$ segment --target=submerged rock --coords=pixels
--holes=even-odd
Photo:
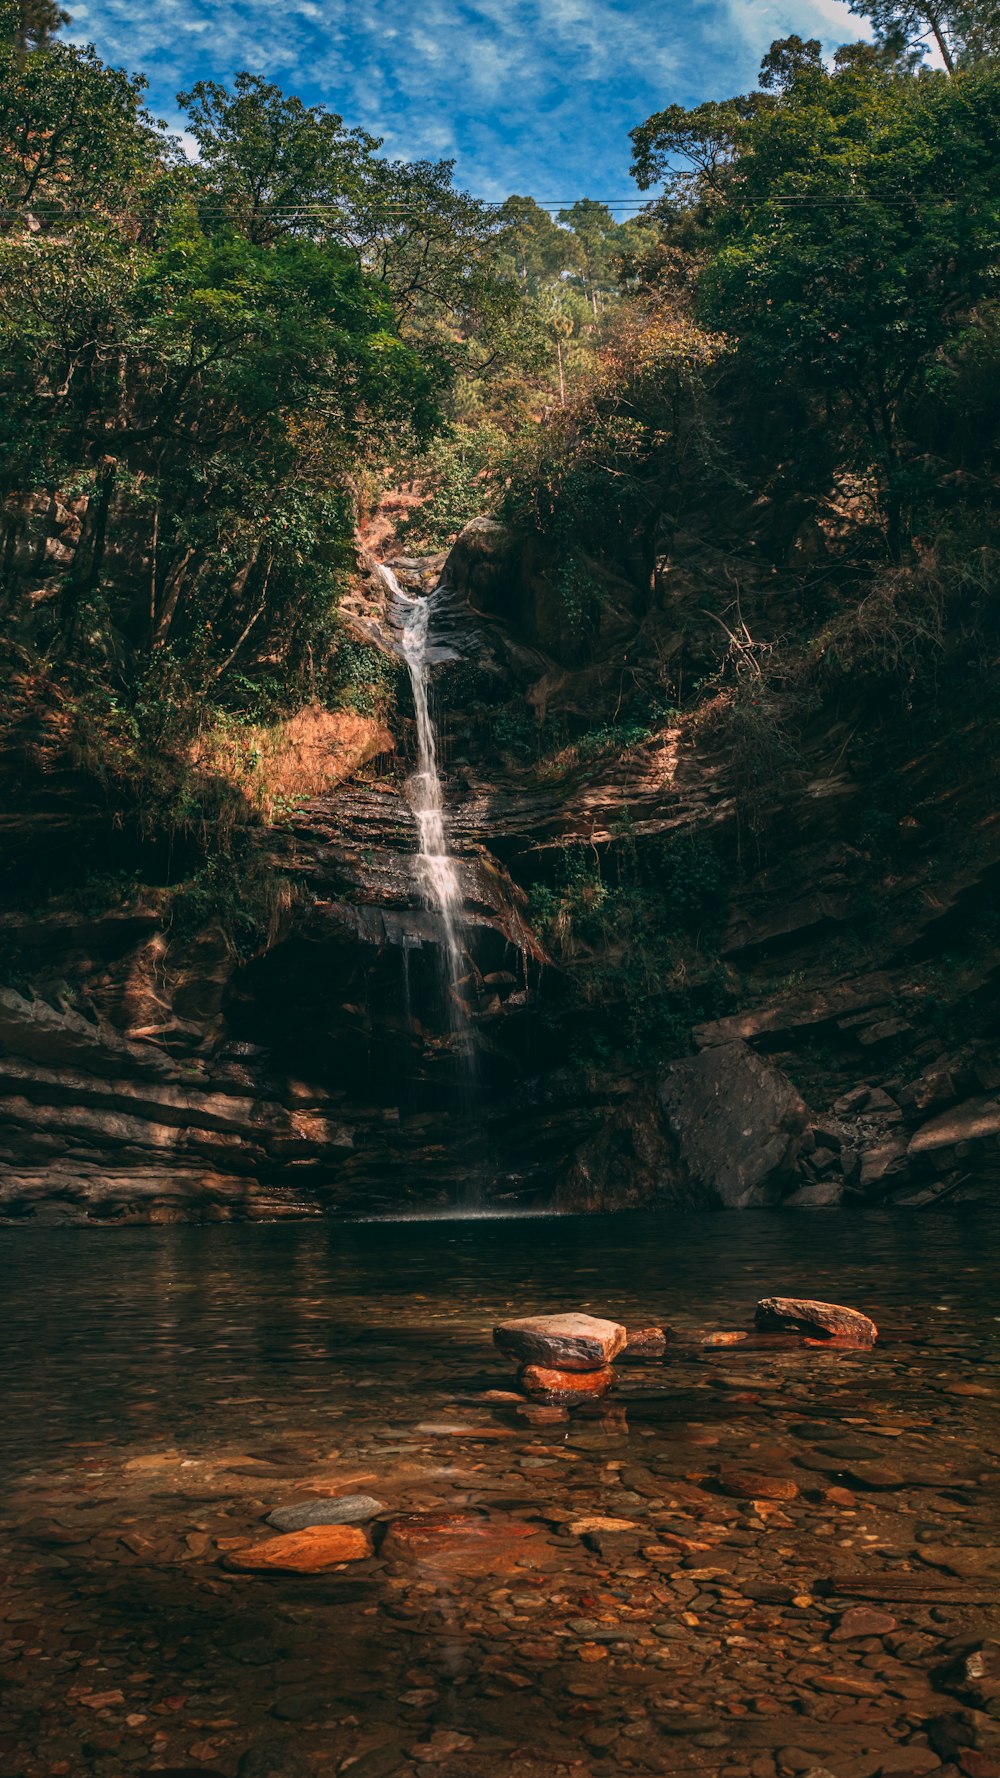
[[[615,1380],[614,1371],[608,1367],[586,1371],[558,1369],[535,1365],[525,1365],[519,1374],[519,1379],[525,1392],[534,1399],[551,1406],[572,1406],[581,1401],[599,1398],[608,1392]]]
[[[844,1612],[835,1628],[831,1631],[829,1639],[832,1643],[889,1634],[897,1628],[897,1618],[873,1606],[854,1606]]]
[[[364,1530],[354,1525],[315,1525],[227,1553],[227,1566],[243,1571],[319,1572],[346,1562],[365,1559],[373,1554],[371,1542]]]
[[[757,1305],[755,1318],[758,1327],[765,1329],[792,1329],[839,1339],[863,1346],[875,1345],[878,1335],[877,1326],[871,1318],[860,1312],[844,1306],[814,1300],[775,1296],[761,1299]]]
[[[311,1500],[276,1509],[268,1515],[267,1523],[284,1532],[295,1532],[314,1526],[355,1524],[374,1518],[385,1509],[384,1504],[372,1496],[360,1494]]]
[[[565,1371],[587,1371],[604,1369],[623,1350],[627,1339],[626,1328],[618,1323],[584,1314],[571,1312],[510,1320],[499,1324],[493,1331],[494,1342],[501,1352],[529,1364],[538,1364]]]
[[[727,1469],[720,1472],[718,1480],[723,1492],[737,1498],[785,1501],[795,1499],[799,1492],[796,1482],[789,1477],[764,1474],[759,1472]]]
[[[807,1209],[830,1208],[840,1205],[844,1192],[844,1183],[841,1177],[806,1183],[784,1199],[782,1207],[788,1209]]]
[[[456,1512],[402,1514],[391,1522],[381,1547],[381,1555],[389,1561],[418,1562],[466,1573],[503,1571],[518,1566],[524,1544],[539,1534],[538,1526],[494,1515]]]

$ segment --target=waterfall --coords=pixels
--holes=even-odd
[[[443,791],[437,757],[437,739],[429,708],[429,674],[434,652],[430,637],[430,626],[436,594],[412,598],[404,592],[392,570],[380,564],[380,572],[393,597],[400,625],[400,651],[408,669],[416,720],[417,744],[416,768],[407,781],[407,795],[415,820],[418,839],[417,869],[426,904],[438,915],[441,930],[447,1006],[451,1029],[464,1039],[463,1047],[467,1049],[471,1032],[458,985],[465,971],[459,934],[463,899],[458,871],[448,846]]]

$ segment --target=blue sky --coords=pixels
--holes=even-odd
[[[105,59],[147,74],[153,111],[178,126],[175,93],[199,78],[226,80],[244,66],[386,138],[384,152],[405,158],[456,158],[458,181],[489,200],[517,191],[550,201],[628,196],[629,129],[663,104],[724,96],[752,85],[759,60],[771,40],[794,30],[821,38],[827,51],[864,33],[843,0],[457,0],[144,0],[68,0],[74,40],[93,41]]]

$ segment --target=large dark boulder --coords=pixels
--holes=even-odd
[[[707,1198],[729,1208],[761,1207],[779,1202],[792,1179],[802,1136],[809,1120],[805,1104],[788,1077],[739,1041],[714,1047],[675,1062],[667,1068],[657,1090],[659,1102],[686,1174]]]

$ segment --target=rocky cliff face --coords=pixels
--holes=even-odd
[[[359,770],[325,787],[257,841],[289,886],[268,941],[241,961],[215,923],[176,933],[155,890],[128,905],[66,910],[15,869],[1,916],[11,984],[0,997],[0,1214],[10,1218],[166,1219],[430,1210],[467,1198],[595,1210],[673,1203],[710,1208],[958,1201],[991,1192],[1000,1158],[1000,1052],[992,897],[1000,863],[1000,825],[982,789],[996,744],[994,713],[970,697],[964,757],[956,760],[953,722],[901,707],[873,719],[850,687],[798,721],[794,762],[774,784],[749,782],[738,736],[703,719],[660,718],[623,747],[569,744],[548,763],[510,748],[512,713],[531,729],[558,714],[564,733],[586,735],[621,702],[627,662],[681,677],[704,668],[714,645],[695,570],[657,571],[651,591],[606,574],[599,627],[583,642],[566,633],[552,574],[534,546],[483,520],[464,531],[446,566],[457,659],[440,669],[437,691],[453,843],[464,896],[466,975],[457,989],[473,1040],[474,1073],[464,1067],[437,971],[438,937],[414,871],[414,825],[403,791],[407,730],[358,745]],[[588,956],[569,963],[535,915],[571,855],[590,854],[608,873],[624,846],[647,872],[677,835],[710,843],[722,873],[721,907],[710,940],[696,929],[682,968],[712,974],[715,1011],[666,1041],[609,1046],[579,992]],[[26,861],[116,834],[121,816],[52,740],[15,732],[3,762],[12,855]],[[360,638],[387,646],[383,588],[369,570],[348,613]],[[416,589],[441,565],[401,562],[397,571]]]

